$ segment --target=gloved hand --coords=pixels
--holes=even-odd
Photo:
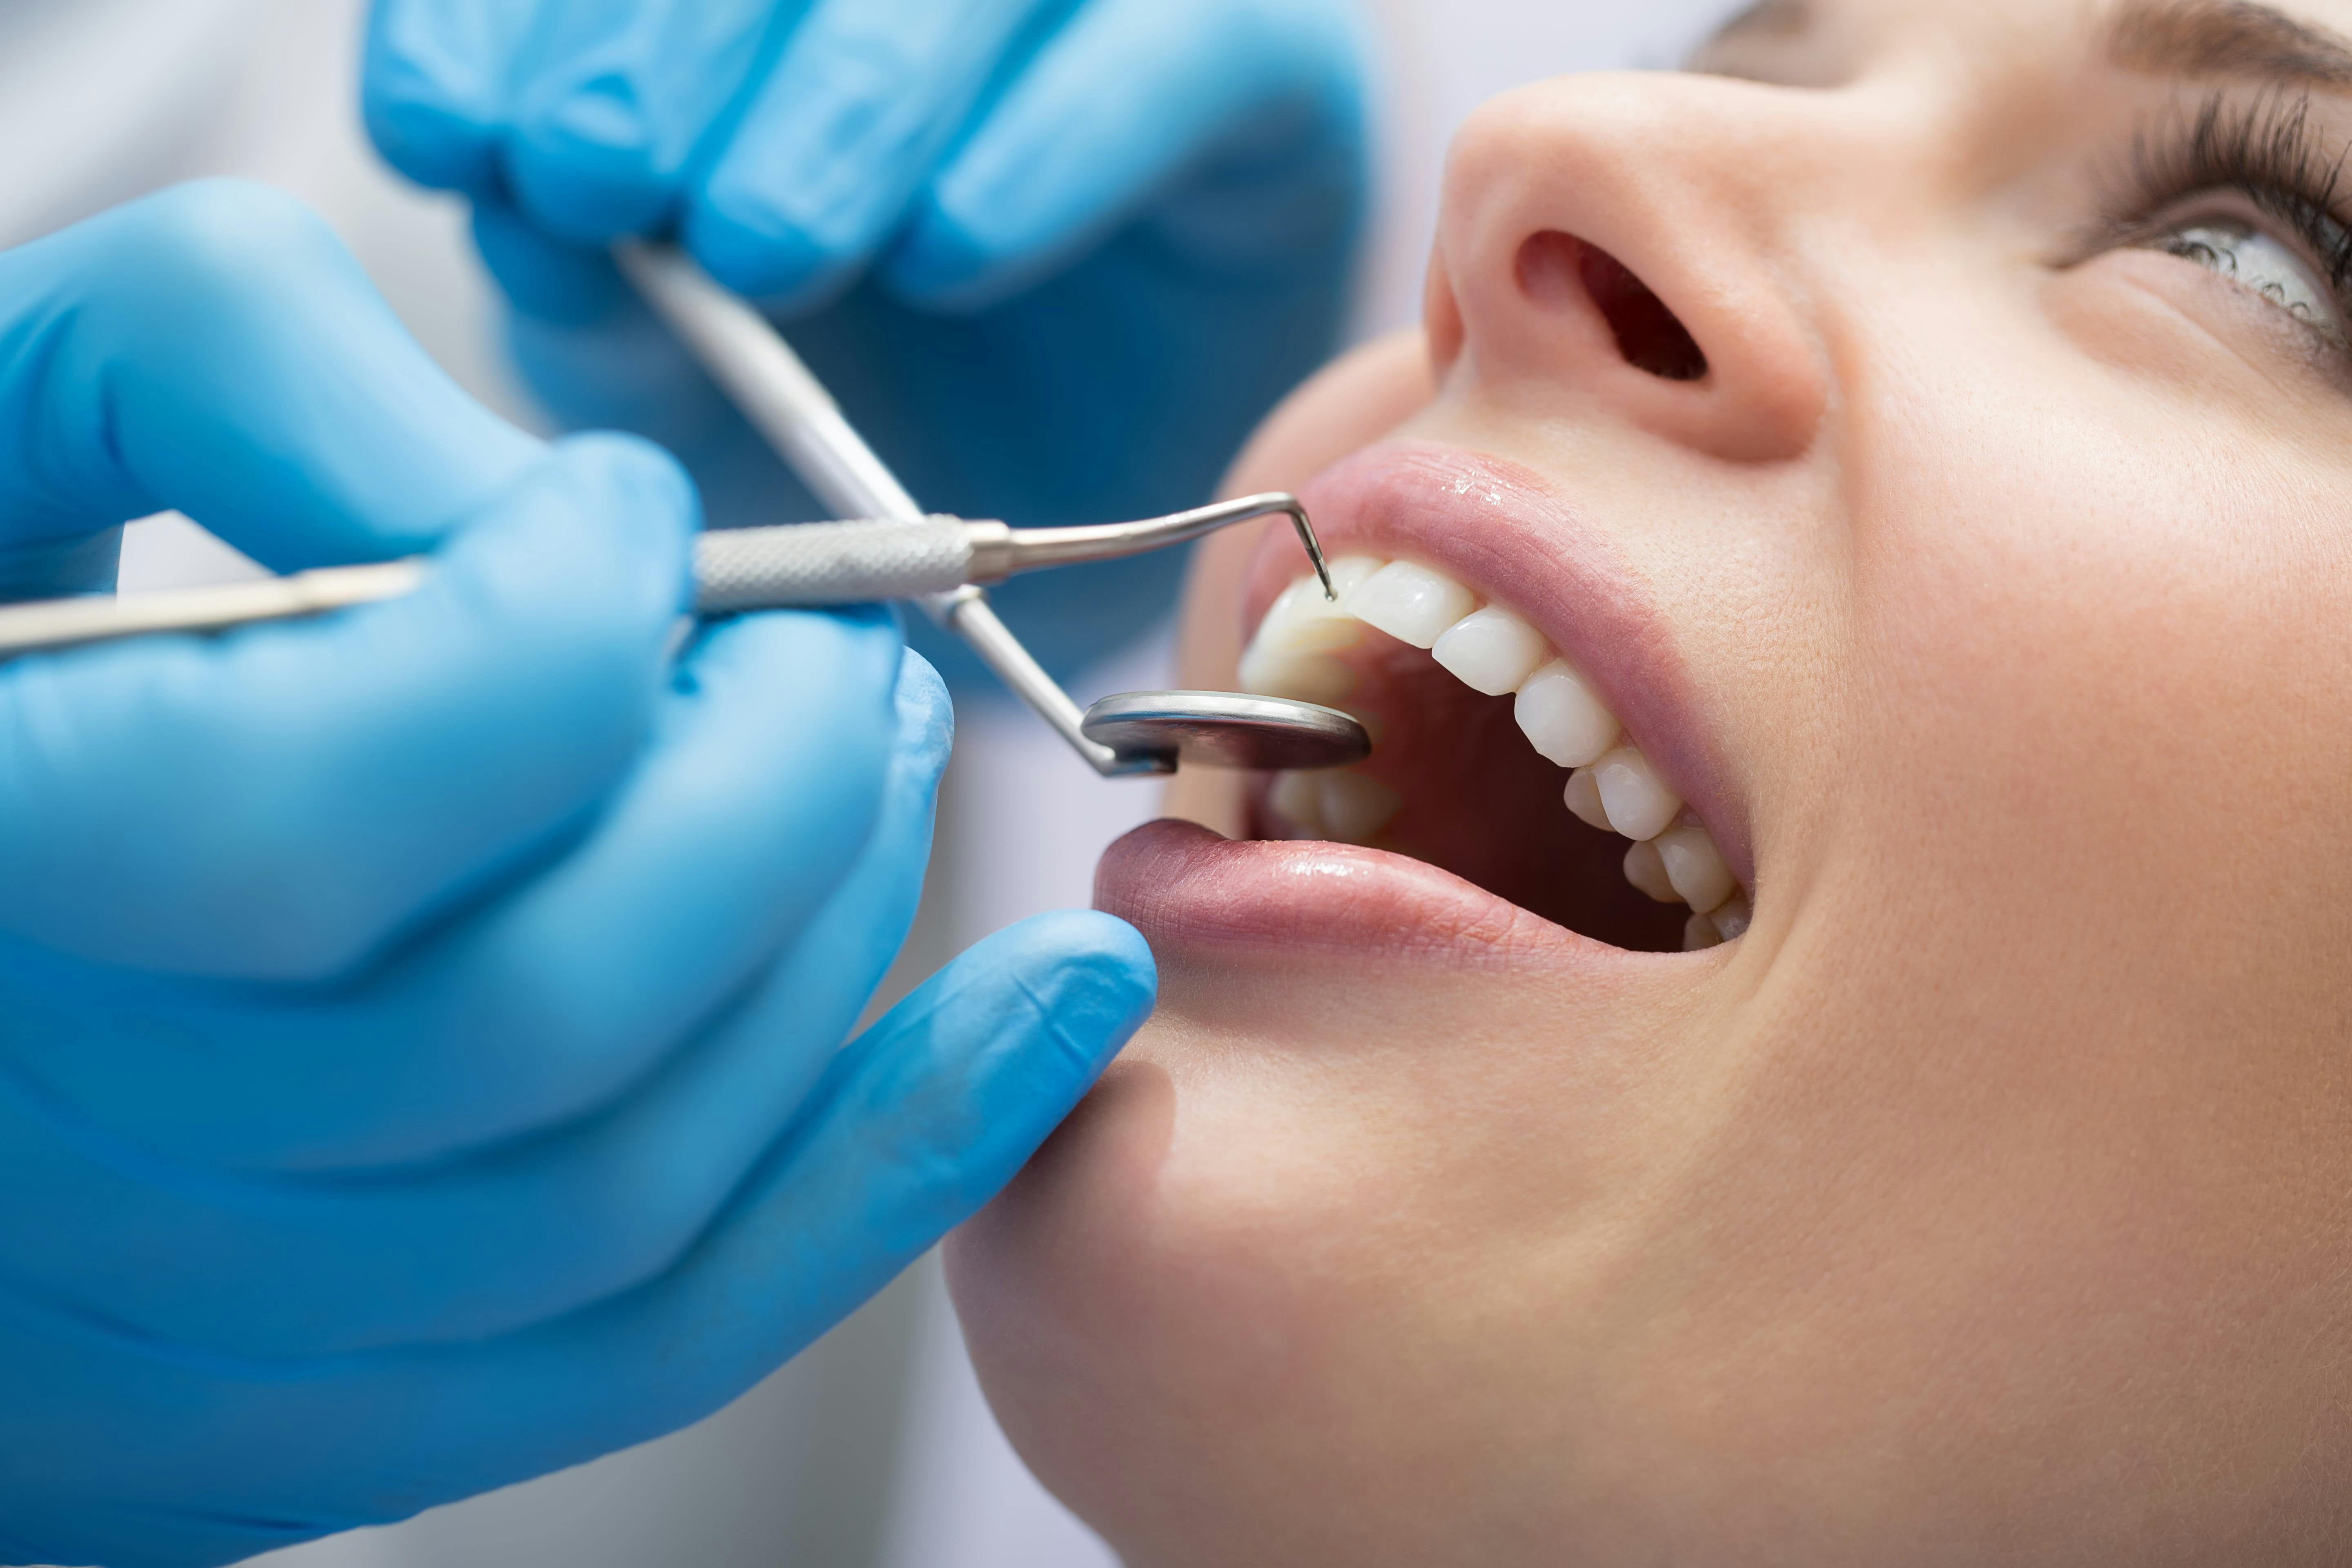
[[[367,121],[384,155],[415,180],[473,196],[482,250],[517,305],[517,354],[539,393],[567,422],[646,432],[688,459],[717,521],[775,521],[798,491],[625,292],[600,249],[621,235],[671,229],[720,281],[764,301],[924,506],[1043,526],[1147,515],[1203,501],[1249,428],[1335,344],[1364,185],[1360,63],[1347,0],[376,0],[364,77]],[[998,599],[1047,664],[1062,668],[1145,625],[1171,594],[1182,563],[1171,553],[1007,584]]]
[[[626,437],[545,446],[497,422],[439,376],[315,220],[254,186],[184,187],[0,258],[0,571],[16,595],[104,585],[119,520],[176,505],[278,568],[434,552],[428,584],[413,597],[311,622],[100,647],[0,665],[0,1561],[138,1567],[221,1563],[524,1479],[677,1428],[729,1401],[841,1318],[1010,1177],[1149,1005],[1150,962],[1133,931],[1098,916],[1048,917],[970,952],[846,1049],[838,1049],[899,942],[917,897],[948,721],[942,690],[882,614],[754,616],[708,628],[671,661],[695,500],[667,459]]]

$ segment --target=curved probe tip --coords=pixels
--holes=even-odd
[[[1299,539],[1324,590],[1328,602],[1337,603],[1338,597],[1323,551],[1303,504],[1293,499],[1285,509],[1291,517]]]

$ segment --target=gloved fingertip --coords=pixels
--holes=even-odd
[[[954,732],[953,707],[944,681],[929,662],[911,649],[902,649],[895,701],[900,752],[908,766],[913,769],[926,793],[935,790],[952,750]]]
[[[483,261],[517,310],[557,326],[584,326],[606,321],[627,306],[631,299],[627,285],[604,247],[574,246],[551,237],[502,201],[480,201],[474,208],[473,231]]]
[[[954,721],[952,703],[946,683],[932,663],[909,647],[903,651],[897,698],[901,722],[907,729],[938,735],[942,747],[952,742]]]
[[[879,268],[884,286],[905,304],[940,314],[971,314],[996,306],[1034,287],[1070,265],[1097,239],[1119,209],[1066,211],[1067,200],[1041,200],[1034,188],[1009,193],[988,169],[961,164],[941,173],[920,195]]]
[[[638,106],[623,93],[594,83],[573,91],[518,133],[508,149],[509,175],[522,210],[556,238],[581,247],[602,247],[623,236],[650,230],[666,216],[675,195],[675,182],[657,166],[657,151]]]
[[[1093,910],[1066,910],[1033,917],[994,938],[1000,961],[1021,974],[1023,985],[1052,1026],[1052,1032],[1087,1082],[1102,1069],[1150,1016],[1157,999],[1158,974],[1155,959],[1139,931],[1124,921]]]
[[[452,69],[465,75],[463,64],[444,51],[425,47],[398,25],[397,6],[381,6],[369,35],[362,68],[362,116],[365,130],[380,155],[402,175],[423,187],[475,194],[489,190],[495,184],[496,130],[465,106],[484,94],[448,79]]]
[[[381,99],[372,92],[362,109],[364,129],[380,156],[399,174],[423,188],[478,195],[496,187],[495,147],[489,129],[436,104]]]
[[[846,289],[855,278],[856,263],[819,242],[783,216],[740,205],[721,206],[706,200],[696,203],[687,216],[682,235],[686,247],[712,278],[732,290],[785,313],[797,314],[818,309]]]
[[[982,242],[969,227],[943,211],[935,201],[925,200],[877,268],[884,286],[897,300],[914,308],[941,313],[971,313],[1000,301],[1017,290],[1032,274],[1016,261],[1010,262],[1001,248]]]

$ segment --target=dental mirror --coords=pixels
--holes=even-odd
[[[1081,725],[1085,738],[1122,756],[1171,755],[1192,764],[1267,771],[1303,771],[1341,767],[1361,761],[1370,751],[1370,739],[1360,721],[1341,710],[1297,700],[1220,691],[1123,692],[1093,704]]]

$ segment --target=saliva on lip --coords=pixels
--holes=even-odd
[[[1689,906],[1684,946],[1693,952],[1734,939],[1747,930],[1749,905],[1711,836],[1661,778],[1581,677],[1533,626],[1501,605],[1481,605],[1470,589],[1420,563],[1349,555],[1329,563],[1339,602],[1329,602],[1313,575],[1302,576],[1283,591],[1260,624],[1240,664],[1241,686],[1251,692],[1344,707],[1356,684],[1355,671],[1339,655],[1360,643],[1367,626],[1432,654],[1436,662],[1470,689],[1487,696],[1513,695],[1517,724],[1537,752],[1570,772],[1562,794],[1567,808],[1586,823],[1633,840],[1623,865],[1628,882],[1655,900]],[[1353,770],[1278,775],[1267,798],[1272,808],[1304,831],[1348,842],[1370,843],[1403,804],[1396,792]]]

